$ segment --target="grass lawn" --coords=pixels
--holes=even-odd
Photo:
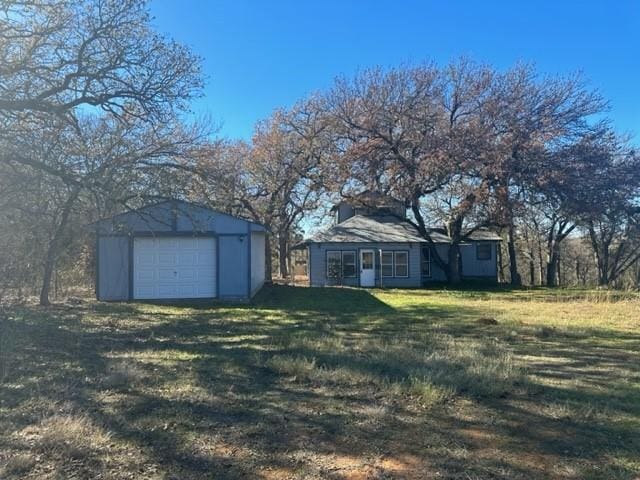
[[[635,479],[640,477],[640,299],[637,295],[565,290],[392,290],[316,289],[279,286],[263,290],[251,305],[226,306],[204,305],[169,306],[88,302],[51,308],[17,307],[7,310],[0,337],[0,479],[105,479],[300,478],[370,479],[403,478]]]

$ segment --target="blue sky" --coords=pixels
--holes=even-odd
[[[205,96],[193,104],[195,114],[207,114],[223,125],[221,134],[231,138],[250,138],[255,121],[267,117],[276,107],[289,106],[309,93],[329,87],[336,76],[377,65],[388,66],[432,60],[442,64],[462,55],[503,68],[520,61],[533,62],[541,73],[564,74],[581,71],[591,87],[598,89],[611,103],[610,117],[618,130],[634,134],[636,144],[640,139],[640,0],[542,1],[412,1],[318,0],[314,1],[202,0],[152,0],[150,4],[155,26],[178,41],[188,45],[203,58],[206,78]]]

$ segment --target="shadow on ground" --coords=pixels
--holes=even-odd
[[[357,289],[272,287],[248,305],[163,305],[86,303],[71,307],[9,309],[1,330],[5,377],[0,387],[0,478],[321,478],[634,478],[639,472],[640,441],[636,435],[640,417],[640,334],[607,330],[550,331],[477,323],[487,312],[463,303],[437,307],[426,301],[399,308],[366,291]]]

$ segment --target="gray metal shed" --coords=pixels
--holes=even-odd
[[[265,251],[266,231],[262,225],[213,210],[197,204],[176,200],[169,200],[95,222],[96,235],[96,295],[99,300],[108,301],[210,298],[224,300],[248,300],[261,288],[265,280]]]

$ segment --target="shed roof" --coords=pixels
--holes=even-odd
[[[370,216],[356,215],[344,221],[314,235],[303,243],[392,243],[425,242],[426,240],[414,225],[408,221],[394,216]],[[500,241],[500,236],[488,230],[478,230],[469,237],[468,241]],[[434,243],[450,243],[450,238],[440,229],[431,228],[430,235]]]
[[[197,203],[174,199],[170,199],[144,206],[138,209],[130,210],[95,222],[89,225],[101,233],[110,233],[117,230],[138,229],[161,231],[165,229],[175,229],[174,223],[182,220],[182,223],[190,224],[192,229],[205,231],[209,229],[207,225],[213,217],[227,218],[231,221],[250,223],[252,231],[266,231],[265,227],[259,223],[218,211]]]

